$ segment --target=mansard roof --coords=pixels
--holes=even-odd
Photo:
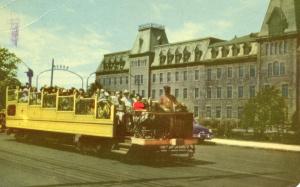
[[[128,51],[122,51],[106,54],[105,54],[103,59],[99,66],[98,67],[96,72],[98,73],[103,72],[117,72],[130,69],[129,68],[129,64],[128,58],[130,51],[131,50],[126,50]]]
[[[236,36],[232,39],[231,40],[215,43],[209,46],[211,47],[215,47],[231,45],[238,44],[242,43],[255,42],[257,38],[259,33],[250,33],[250,34],[238,37]]]

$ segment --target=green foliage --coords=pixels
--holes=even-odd
[[[269,87],[263,89],[258,93],[256,97],[250,99],[244,108],[244,113],[241,122],[242,126],[246,129],[252,127],[255,133],[259,135],[263,135],[268,127],[276,127],[279,133],[283,128],[287,118],[287,107],[284,98],[280,95],[279,91],[273,87]]]
[[[16,86],[20,85],[20,83],[17,79],[17,64],[21,62],[21,61],[15,54],[10,52],[6,49],[4,48],[0,48],[0,109],[5,107],[5,103],[6,87],[9,86]]]

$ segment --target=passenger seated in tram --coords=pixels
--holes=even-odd
[[[27,88],[23,88],[21,94],[20,92],[21,96],[19,100],[21,103],[25,103],[28,102],[28,98],[30,98],[28,96],[29,92],[28,94],[29,90]]]
[[[109,98],[109,94],[108,92],[104,92],[104,96],[101,98],[99,98],[98,103],[98,112],[97,114],[98,118],[103,119],[109,119],[110,117],[110,110],[111,106]]]
[[[171,95],[171,88],[168,86],[164,86],[164,91],[165,95],[161,96],[159,103],[162,110],[166,112],[174,112],[175,110],[175,108],[178,103],[175,96]]]
[[[130,96],[129,97],[129,92],[126,88],[123,92],[123,96],[121,100],[125,103],[126,111],[128,111],[132,110],[132,106],[133,102]]]
[[[141,96],[139,95],[136,96],[136,100],[133,104],[133,110],[138,111],[145,110],[146,108],[145,109],[145,105],[141,100]]]

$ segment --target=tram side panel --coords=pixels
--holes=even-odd
[[[91,136],[110,138],[113,138],[115,134],[114,117],[114,106],[111,107],[111,115],[109,119],[97,119],[95,115],[76,115],[74,111],[57,111],[57,108],[44,108],[40,106],[36,105],[32,106],[27,103],[19,103],[16,101],[7,101],[7,127],[13,129],[21,129],[43,131],[59,133],[76,134]]]

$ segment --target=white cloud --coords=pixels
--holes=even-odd
[[[97,68],[103,55],[104,54],[109,52],[110,45],[106,40],[107,35],[95,32],[90,28],[86,28],[86,32],[80,35],[76,33],[62,33],[65,31],[63,27],[59,27],[48,29],[38,28],[31,26],[21,29],[19,35],[18,47],[13,47],[10,43],[10,32],[7,32],[10,27],[9,20],[1,19],[2,18],[9,18],[10,11],[6,9],[2,9],[0,13],[0,24],[3,28],[0,28],[0,46],[8,48],[24,61],[35,71],[35,75],[44,70],[50,68],[51,64],[51,59],[54,58],[56,64],[62,64],[70,67],[70,69],[83,76],[86,77]],[[81,82],[73,76],[67,73],[56,73],[60,76],[55,80],[67,80],[65,81],[56,81],[64,86],[81,86]],[[20,28],[35,19],[25,15],[19,14],[15,16],[18,17],[20,21]],[[20,65],[18,75],[22,82],[28,81],[24,73],[26,70],[25,66]],[[49,84],[49,77],[41,78],[39,85],[45,84]],[[54,34],[61,30],[62,34]]]
[[[204,31],[204,27],[200,24],[199,24],[192,22],[185,22],[181,28],[176,30],[172,29],[167,29],[167,34],[170,41],[170,42],[174,42],[188,40],[198,38],[202,35],[199,35]]]
[[[150,7],[151,13],[151,17],[157,19],[161,19],[163,17],[163,13],[167,11],[170,11],[173,7],[169,4],[162,3],[161,1],[157,2],[152,2],[151,6]]]
[[[219,30],[228,29],[233,26],[233,23],[231,21],[225,20],[220,20],[213,22],[213,26],[217,27],[215,28]]]

